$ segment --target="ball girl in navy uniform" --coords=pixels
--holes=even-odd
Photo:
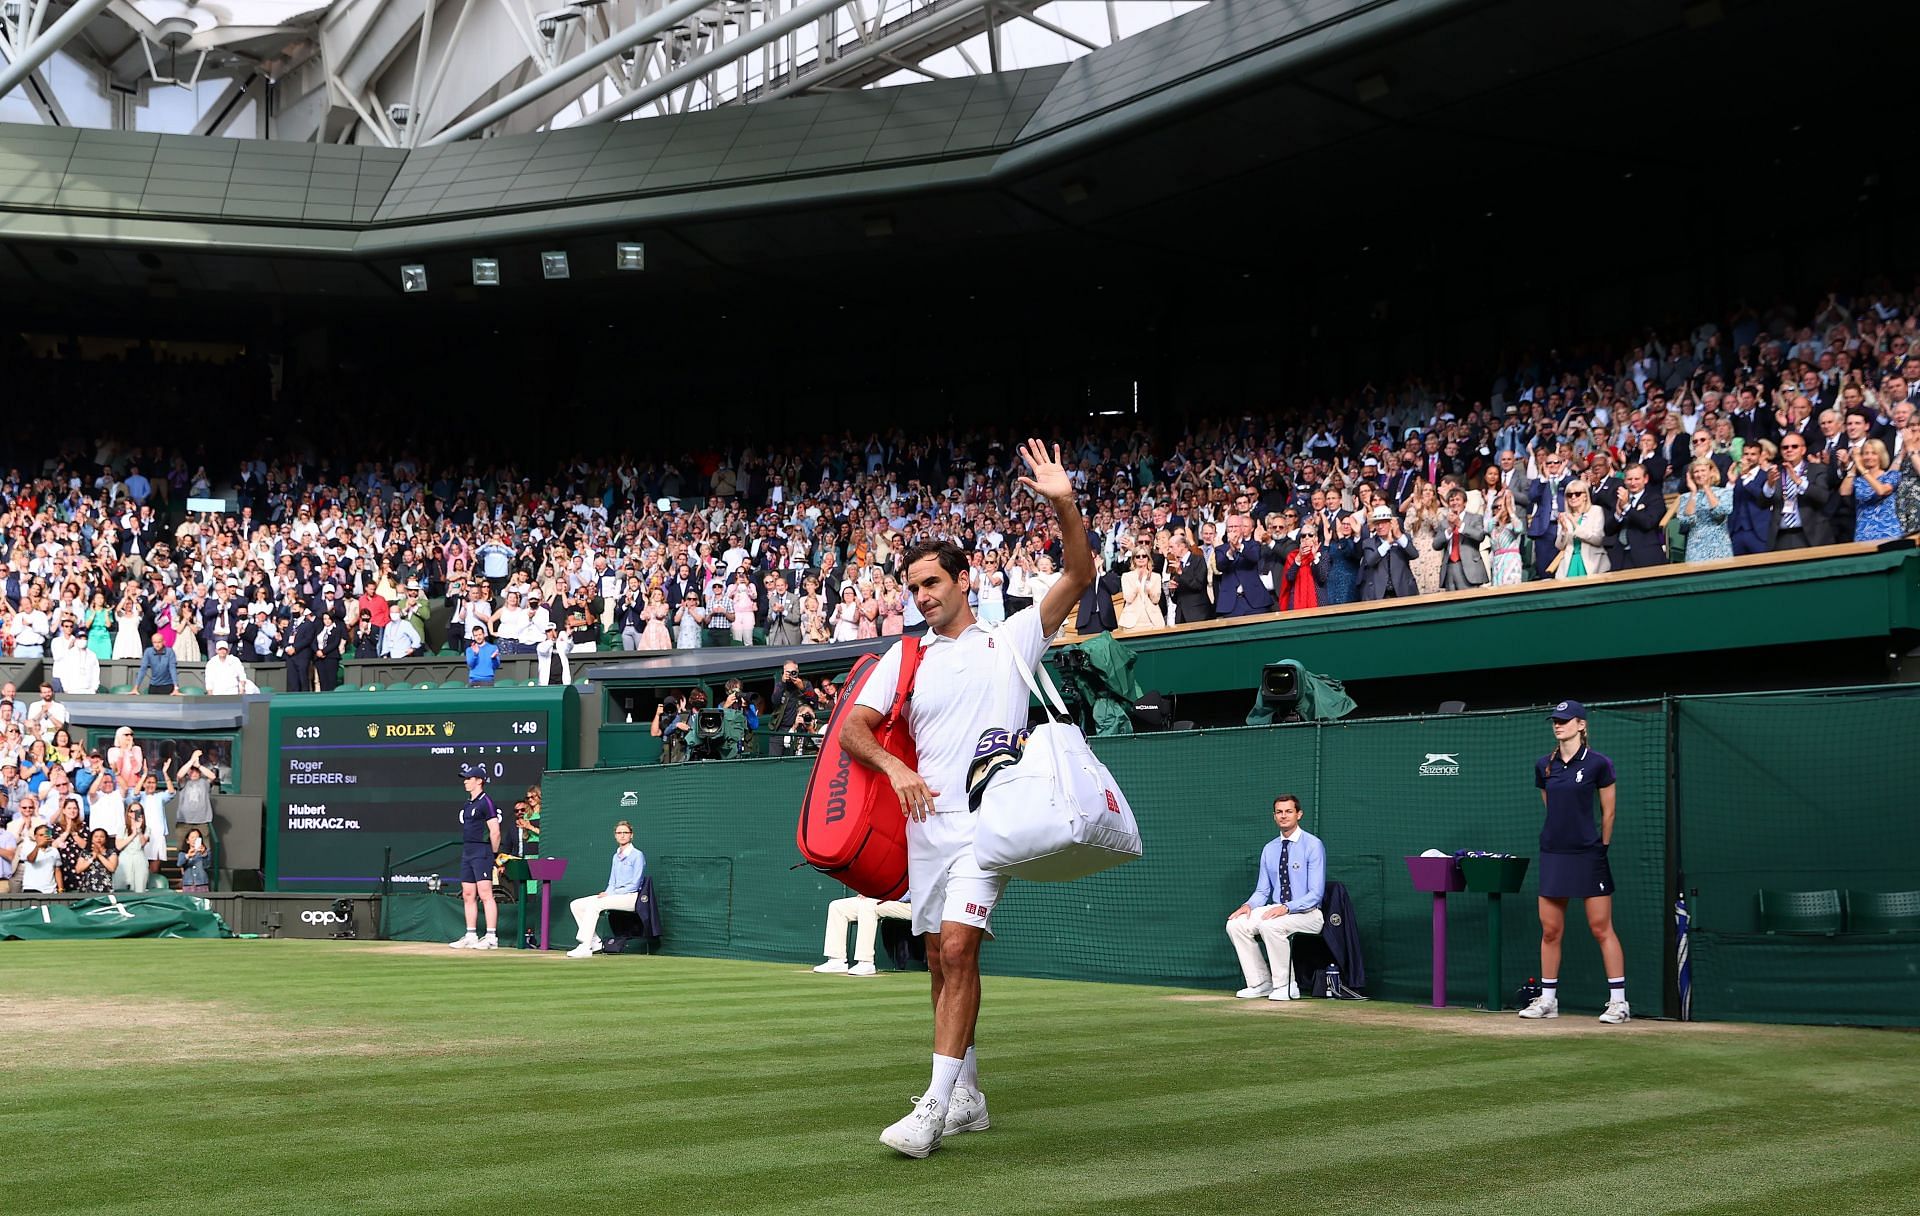
[[[1615,886],[1608,861],[1608,848],[1615,824],[1616,782],[1611,760],[1589,747],[1584,706],[1576,701],[1561,701],[1549,713],[1557,748],[1536,763],[1536,780],[1546,811],[1540,837],[1539,914],[1541,925],[1541,994],[1518,1014],[1527,1019],[1558,1018],[1558,976],[1568,901],[1581,899],[1589,928],[1600,948],[1608,977],[1609,1000],[1600,1022],[1613,1025],[1631,1020],[1625,987],[1623,951],[1611,920]],[[1597,827],[1593,813],[1596,797],[1601,811]]]
[[[484,764],[462,765],[462,776],[468,799],[459,810],[462,844],[460,875],[466,933],[462,938],[450,944],[455,949],[497,949],[497,907],[494,895],[492,877],[500,842],[500,815],[485,787],[487,780]],[[476,902],[484,906],[486,926],[485,938],[476,938]]]

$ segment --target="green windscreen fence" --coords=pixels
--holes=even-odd
[[[1534,857],[1542,812],[1532,767],[1553,745],[1543,716],[1534,711],[1138,735],[1093,741],[1138,813],[1147,850],[1142,860],[1073,884],[1010,883],[983,965],[992,973],[1234,989],[1240,978],[1223,922],[1253,890],[1258,852],[1273,835],[1271,799],[1296,793],[1307,807],[1306,827],[1327,842],[1330,875],[1352,895],[1372,996],[1425,1001],[1430,991],[1431,896],[1414,891],[1403,859],[1428,849],[1505,851]],[[1615,762],[1619,816],[1609,857],[1619,889],[1614,908],[1636,1009],[1658,1011],[1676,959],[1669,869],[1682,870],[1694,920],[1691,948],[1693,1017],[1916,1025],[1920,1020],[1920,932],[1765,934],[1757,916],[1759,889],[1883,892],[1920,888],[1920,824],[1911,812],[1920,783],[1920,689],[1896,688],[1818,695],[1706,698],[1591,708],[1591,744]],[[604,888],[616,820],[632,820],[660,898],[668,952],[808,963],[818,959],[826,903],[845,890],[799,862],[793,828],[811,760],[775,759],[553,773],[547,781],[545,851],[572,861],[556,890],[555,942],[573,944],[564,900]],[[1456,1005],[1482,1002],[1488,977],[1487,899],[1471,892],[1448,895],[1449,994]],[[1537,867],[1530,867],[1523,891],[1507,898],[1501,964],[1507,990],[1538,971]],[[1563,1004],[1597,1009],[1605,997],[1603,966],[1575,904],[1564,943]]]
[[[1916,893],[1897,904],[1920,902],[1920,746],[1920,687],[1891,687],[1843,693],[1689,698],[1676,703],[1678,830],[1675,862],[1692,917],[1691,954],[1694,1016],[1806,1022],[1920,1025],[1920,920],[1901,930],[1860,914],[1878,895]],[[1838,928],[1797,925],[1788,917],[1762,918],[1761,892],[1775,892],[1774,906],[1791,906],[1788,893],[1830,893],[1841,914]]]
[[[1142,821],[1145,857],[1118,869],[1071,884],[1013,883],[997,912],[986,967],[998,973],[1236,989],[1240,978],[1223,923],[1254,888],[1258,853],[1274,833],[1270,804],[1277,793],[1294,792],[1307,806],[1307,827],[1328,843],[1330,877],[1347,885],[1353,900],[1373,996],[1420,999],[1430,990],[1430,897],[1413,891],[1403,858],[1430,848],[1534,852],[1541,815],[1532,764],[1553,745],[1543,717],[1530,713],[1136,735],[1094,741]],[[544,848],[572,862],[555,895],[566,898],[603,889],[612,845],[612,824],[630,818],[660,895],[667,951],[798,962],[818,960],[825,904],[845,889],[797,862],[793,827],[811,761],[790,759],[564,772],[547,779]],[[1593,711],[1594,744],[1615,758],[1622,801],[1612,860],[1621,885],[1618,927],[1655,1006],[1664,968],[1664,724],[1656,709]],[[1484,996],[1487,960],[1485,898],[1465,893],[1450,897],[1449,990],[1462,1001]],[[1526,891],[1509,899],[1502,965],[1514,982],[1538,971],[1532,873]],[[1570,1005],[1604,1003],[1603,975],[1591,942],[1569,936],[1567,968]],[[571,945],[571,926],[556,925],[556,938]]]

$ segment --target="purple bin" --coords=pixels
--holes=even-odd
[[[554,857],[526,858],[529,876],[539,883],[541,905],[540,914],[539,949],[545,951],[549,946],[550,904],[551,883],[563,878],[567,867],[567,859]]]
[[[1456,859],[1452,857],[1429,857],[1409,856],[1405,858],[1414,889],[1433,894],[1431,1005],[1436,1008],[1444,1008],[1446,1004],[1445,978],[1446,972],[1446,918],[1445,893],[1465,890],[1464,876]]]

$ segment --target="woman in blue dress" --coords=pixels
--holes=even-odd
[[[1847,474],[1839,487],[1842,496],[1854,500],[1856,515],[1854,537],[1855,541],[1873,541],[1897,538],[1903,535],[1897,511],[1896,492],[1901,480],[1901,471],[1888,468],[1890,462],[1885,444],[1879,439],[1868,439],[1859,445]]]
[[[1733,557],[1733,550],[1726,523],[1732,508],[1732,493],[1720,488],[1721,481],[1719,467],[1710,458],[1693,461],[1687,473],[1691,490],[1683,497],[1679,510],[1679,528],[1686,537],[1684,561],[1688,564]]]
[[[1322,607],[1353,602],[1356,598],[1359,556],[1358,545],[1352,534],[1352,516],[1343,514],[1338,520],[1335,536],[1324,542],[1313,566],[1313,575],[1320,588],[1317,601]]]

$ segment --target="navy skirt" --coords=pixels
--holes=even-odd
[[[1539,858],[1539,896],[1546,898],[1582,899],[1615,895],[1615,887],[1605,849],[1595,849],[1586,851],[1566,853],[1542,852]]]

